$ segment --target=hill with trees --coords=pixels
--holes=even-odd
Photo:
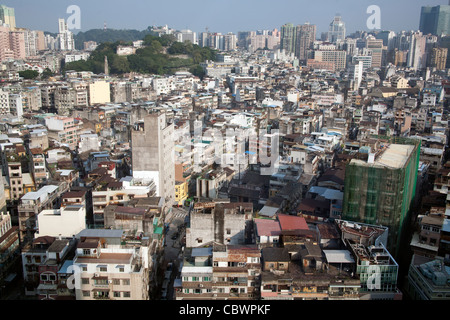
[[[147,35],[158,35],[154,32],[153,32],[151,26],[146,29],[141,31],[133,29],[92,29],[81,33],[81,31],[74,35],[75,46],[78,50],[82,50],[84,47],[84,42],[90,41],[94,41],[100,44],[102,43],[109,42],[113,43],[120,41],[130,42],[143,39]]]
[[[159,75],[168,74],[172,74],[180,70],[187,70],[199,77],[203,77],[203,70],[200,66],[200,63],[206,60],[214,60],[216,53],[214,50],[196,45],[189,42],[182,43],[178,42],[172,35],[164,35],[160,37],[149,34],[143,38],[143,47],[136,50],[134,54],[123,56],[116,55],[118,45],[131,45],[131,41],[127,42],[123,40],[112,42],[102,42],[92,53],[87,61],[82,60],[69,63],[63,66],[62,71],[65,72],[69,70],[84,71],[91,71],[97,74],[104,72],[104,61],[107,55],[110,74],[120,75],[130,72],[136,72],[144,74],[155,74]]]

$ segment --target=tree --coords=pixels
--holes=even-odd
[[[189,72],[193,74],[193,75],[198,77],[202,80],[205,75],[205,71],[204,70],[200,65],[198,65],[191,67],[189,70]]]
[[[48,79],[48,78],[53,76],[54,74],[49,68],[45,68],[45,69],[41,75],[41,78],[44,79]]]
[[[24,70],[19,72],[19,76],[24,78],[25,79],[34,79],[38,77],[39,76],[39,72],[34,70]]]
[[[130,66],[129,62],[126,57],[115,55],[111,64],[111,73],[116,74],[121,74],[125,73],[130,72]]]

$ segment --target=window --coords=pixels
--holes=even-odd
[[[122,265],[118,265],[117,267],[119,271],[120,272],[124,272],[125,270],[124,266]]]
[[[82,291],[82,296],[85,297],[90,297],[90,292],[88,291]]]
[[[123,297],[126,298],[130,298],[131,297],[130,292],[123,292]]]
[[[41,277],[41,281],[47,281],[48,280],[48,276],[45,274],[41,274],[40,279]]]
[[[82,284],[89,284],[89,278],[82,278],[81,281]]]
[[[90,255],[90,249],[83,249],[83,255]]]
[[[103,265],[98,265],[100,266],[97,266],[98,271],[103,272],[107,272],[107,266]]]
[[[113,279],[113,285],[120,285],[120,279]]]
[[[130,280],[128,279],[122,279],[122,285],[130,285]]]
[[[117,291],[113,292],[113,296],[116,297],[116,298],[121,296],[120,293],[121,292],[115,292]]]

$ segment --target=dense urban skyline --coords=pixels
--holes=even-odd
[[[141,0],[131,0],[126,2],[126,7],[116,1],[91,1],[81,0],[60,1],[54,0],[36,1],[26,0],[20,1],[6,0],[1,3],[15,8],[17,26],[37,30],[57,32],[58,28],[57,18],[67,18],[71,15],[65,12],[70,5],[78,5],[81,10],[81,31],[103,28],[105,22],[108,28],[119,29],[132,29],[143,30],[152,25],[167,25],[176,29],[190,29],[196,32],[202,32],[207,28],[212,32],[221,32],[221,33],[278,28],[285,23],[301,24],[309,22],[318,26],[318,36],[322,32],[326,32],[334,15],[339,13],[346,24],[349,33],[359,30],[367,30],[366,22],[370,15],[366,12],[369,5],[376,5],[380,7],[381,13],[381,29],[397,31],[406,30],[418,30],[421,6],[430,6],[449,4],[446,0],[429,0],[425,1],[413,0],[401,0],[397,1],[379,0],[375,1],[327,0],[321,1],[321,5],[310,6],[308,1],[284,0],[274,3],[267,0],[256,1],[252,0],[243,1],[231,0],[225,3],[216,1],[206,2],[199,0],[187,1],[173,0],[155,3]],[[402,15],[397,14],[401,9]]]

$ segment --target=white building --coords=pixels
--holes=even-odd
[[[0,89],[0,114],[10,114],[9,97],[9,93],[6,91],[2,91],[4,90]]]
[[[75,44],[73,34],[68,28],[67,24],[64,19],[60,19],[58,20],[59,28],[59,32],[58,36],[59,40],[59,50],[64,51],[70,51],[75,49]]]
[[[79,153],[81,153],[89,151],[99,151],[100,149],[100,143],[98,135],[93,133],[87,133],[85,134],[80,134],[79,151]]]
[[[70,54],[66,54],[65,57],[65,63],[68,63],[83,60],[88,60],[90,53],[88,52],[80,52],[82,53]]]
[[[37,224],[38,230],[36,233],[36,237],[41,236],[51,236],[56,237],[60,236],[70,238],[86,228],[86,209],[84,205],[71,205],[57,209],[52,209],[44,210],[39,213],[37,218],[38,222]]]
[[[12,114],[18,117],[16,118],[22,119],[23,113],[22,95],[20,94],[9,94],[9,106],[11,114]]]

